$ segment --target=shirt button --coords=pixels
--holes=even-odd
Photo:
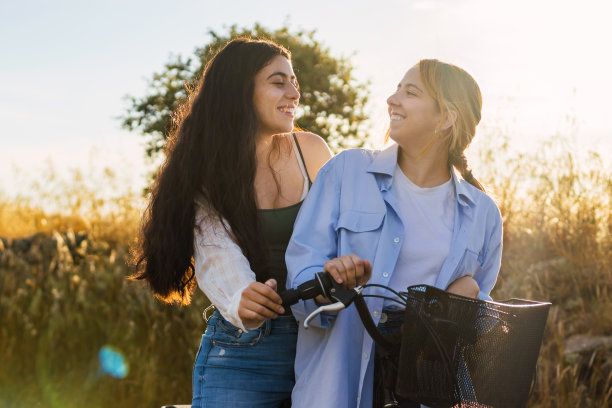
[[[367,353],[364,353],[363,357],[366,361],[369,357]]]
[[[374,311],[373,314],[374,317],[378,317],[378,311]]]
[[[390,275],[386,272],[385,272],[381,275],[386,278]]]
[[[394,243],[399,243],[400,241],[400,239],[401,238],[397,237],[393,239]]]

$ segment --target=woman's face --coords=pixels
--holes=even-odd
[[[390,128],[389,135],[397,144],[406,149],[423,149],[430,141],[438,126],[441,116],[432,97],[428,94],[421,80],[419,70],[416,65],[408,71],[398,85],[396,91],[387,100],[390,119]]]
[[[255,79],[253,102],[258,121],[258,135],[269,135],[290,132],[293,128],[293,122],[300,95],[296,78],[289,60],[282,56],[277,56],[256,74]]]

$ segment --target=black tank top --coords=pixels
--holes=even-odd
[[[267,279],[274,278],[277,282],[277,287],[279,292],[285,290],[287,275],[287,270],[285,262],[285,253],[293,231],[293,226],[302,203],[302,201],[290,206],[276,209],[262,209],[258,210],[260,217],[262,231],[268,250],[268,267],[265,275]],[[308,190],[312,184],[307,172],[302,152],[295,134],[293,134],[294,141],[298,149],[299,157],[305,171],[308,182]]]

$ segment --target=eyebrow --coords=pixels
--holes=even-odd
[[[274,76],[278,75],[284,77],[282,78],[286,79],[289,77],[286,73],[282,72],[278,71],[280,72],[275,72],[268,76],[267,79],[269,79]],[[293,75],[289,78],[294,79],[297,77],[294,75]]]
[[[412,83],[408,83],[404,85],[406,88],[410,87],[414,88],[420,92],[422,93],[424,91],[421,89],[416,85]],[[399,83],[398,86],[398,88],[403,84]]]

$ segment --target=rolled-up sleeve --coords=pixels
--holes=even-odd
[[[208,206],[198,200],[196,215],[196,226],[194,234],[194,264],[196,277],[198,285],[210,301],[219,311],[223,317],[235,326],[244,330],[252,329],[256,327],[245,327],[238,315],[238,309],[242,292],[248,285],[256,280],[255,274],[251,269],[248,260],[242,252],[239,246],[230,235],[229,226],[225,225],[216,217]]]
[[[320,170],[310,191],[300,210],[294,226],[294,231],[286,252],[286,262],[288,271],[287,288],[296,288],[301,284],[314,278],[316,273],[322,271],[325,262],[337,256],[337,240],[336,225],[339,214],[339,204],[341,191],[339,167],[341,169],[343,158],[340,154],[332,159]],[[298,321],[302,321],[319,306],[313,300],[300,302],[292,307],[293,314]],[[334,313],[322,313],[319,319],[313,320],[312,324],[324,328],[329,327],[335,315]]]

